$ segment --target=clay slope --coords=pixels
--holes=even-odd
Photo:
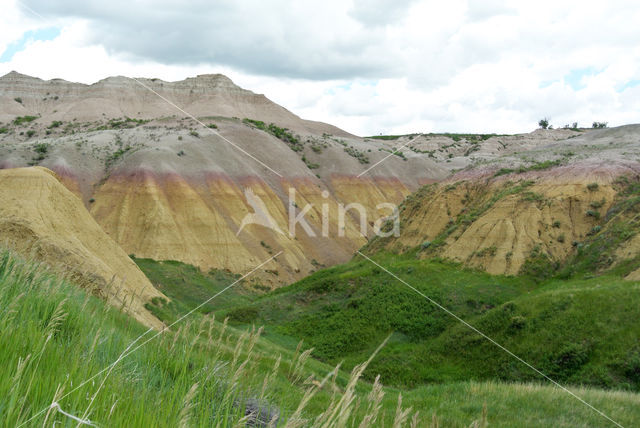
[[[43,168],[42,167],[0,170],[0,241],[23,256],[44,262],[79,285],[104,298],[113,305],[126,311],[145,325],[160,328],[162,324],[143,307],[154,297],[165,297],[157,291],[129,257],[100,227],[86,210],[79,199],[63,186],[52,172]]]
[[[592,132],[518,155],[513,153],[493,159],[489,165],[470,167],[435,185],[426,186],[408,198],[401,208],[402,233],[398,238],[378,239],[368,245],[367,251],[386,249],[400,252],[418,249],[421,257],[439,256],[496,274],[517,274],[545,263],[556,268],[569,260],[578,264],[591,256],[594,267],[584,266],[588,270],[608,269],[625,262],[638,266],[639,249],[635,216],[636,195],[633,185],[640,176],[640,163],[629,156],[640,149],[640,127],[636,125]],[[638,278],[637,272],[630,275],[629,279]]]
[[[531,200],[523,200],[512,193],[481,212],[485,220],[471,226],[459,243],[455,233],[438,251],[443,255],[496,272],[516,272],[537,244],[544,243],[552,257],[563,258],[572,251],[572,241],[587,234],[591,219],[576,220],[575,213],[586,210],[595,197],[605,199],[602,209],[611,201],[607,183],[629,167],[629,159],[640,152],[637,126],[597,131],[579,129],[542,130],[520,135],[442,135],[420,134],[388,139],[359,138],[329,125],[303,120],[264,97],[238,87],[222,75],[204,75],[178,82],[165,82],[155,79],[109,78],[89,86],[57,80],[45,81],[11,72],[0,80],[0,169],[40,164],[56,172],[66,187],[81,198],[95,219],[126,252],[140,257],[177,260],[207,269],[218,268],[243,274],[282,250],[282,254],[251,278],[262,285],[281,285],[300,278],[321,267],[346,261],[374,235],[374,223],[391,212],[378,209],[380,203],[398,204],[423,185],[448,179],[447,185],[463,180],[464,193],[440,192],[421,202],[422,215],[432,224],[412,224],[410,218],[397,245],[411,247],[436,237],[470,209],[469,204],[499,192],[505,181],[523,180],[524,175],[510,170],[550,162],[545,168],[564,167],[545,181],[540,168],[528,171],[535,183],[525,191]],[[244,219],[254,214],[257,206],[249,199],[258,200],[275,228],[252,224],[243,227]],[[309,205],[305,217],[309,228],[296,227],[293,234],[289,233],[290,212],[297,217]],[[586,181],[602,182],[601,194],[582,194]],[[538,238],[529,224],[562,223],[548,232],[542,225]],[[363,213],[351,208],[341,221],[338,208],[360,203]],[[593,178],[592,162],[604,161],[599,169],[607,178]],[[198,117],[196,122],[166,100]],[[555,203],[545,208],[538,198]],[[494,173],[506,168],[494,181]],[[496,246],[496,255],[486,259]]]
[[[342,136],[351,135],[335,127],[324,123],[303,120],[284,108],[274,103],[264,96],[239,87],[223,74],[207,74],[175,82],[170,82],[148,78],[110,77],[90,85],[69,82],[61,79],[55,79],[47,81],[15,72],[0,77],[0,121],[11,121],[15,116],[38,115],[48,123],[54,121],[76,121],[81,122],[124,117],[139,119],[156,119],[161,117],[186,116],[166,101],[168,100],[195,117],[212,116],[258,118],[269,123],[274,122],[299,132],[319,134],[326,133]]]
[[[260,96],[236,86],[223,76],[204,76],[173,83],[145,80],[157,92],[196,116],[211,129],[201,125],[131,79],[114,77],[93,85],[79,85],[61,81],[43,81],[14,73],[0,79],[0,113],[8,121],[0,125],[0,169],[40,164],[56,172],[71,191],[81,197],[96,220],[127,253],[162,260],[178,260],[207,269],[216,268],[245,273],[281,250],[283,254],[256,275],[260,283],[277,285],[293,281],[318,268],[346,261],[372,234],[375,221],[391,212],[375,208],[381,203],[397,203],[422,184],[445,178],[449,172],[423,153],[391,154],[392,142],[358,138],[329,125],[305,121]],[[241,228],[245,217],[256,212],[247,195],[258,197],[277,227],[277,231],[256,224]],[[290,211],[298,216],[307,205],[313,207],[305,215],[309,231],[299,226],[289,234]],[[364,210],[362,218],[357,210],[351,208],[340,225],[339,206],[360,203]],[[327,236],[323,236],[323,204],[327,213]],[[369,168],[386,157],[385,161],[368,172]],[[292,189],[296,200],[289,200]]]

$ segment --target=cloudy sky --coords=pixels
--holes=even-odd
[[[360,135],[439,131],[462,132],[528,132],[535,128],[538,120],[546,115],[556,127],[576,121],[587,127],[594,121],[608,121],[610,126],[640,122],[640,3],[636,0],[585,1],[407,0],[127,0],[0,0],[0,76],[13,70],[46,79],[55,78],[91,83],[113,74],[177,80],[203,73],[224,73],[243,87],[263,94],[304,118],[326,121]]]

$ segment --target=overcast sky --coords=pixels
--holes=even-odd
[[[535,128],[538,120],[546,115],[555,127],[576,121],[587,127],[594,121],[608,121],[610,126],[640,122],[640,2],[636,0],[587,1],[339,0],[308,1],[304,0],[127,0],[0,0],[0,76],[13,70],[45,79],[57,77],[89,84],[113,74],[177,80],[203,73],[224,73],[241,86],[266,96],[304,118],[328,122],[360,135],[438,131],[461,132],[528,132]]]

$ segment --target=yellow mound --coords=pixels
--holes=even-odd
[[[616,195],[610,179],[602,180],[588,176],[574,176],[569,179],[561,179],[548,173],[549,176],[517,176],[492,180],[463,181],[424,188],[407,201],[401,216],[402,224],[400,237],[372,245],[372,249],[385,248],[396,251],[404,251],[420,246],[428,250],[422,254],[428,257],[436,255],[496,274],[517,274],[536,248],[555,261],[564,261],[575,251],[574,243],[583,241],[598,222],[597,218],[607,212]],[[588,183],[600,180],[600,185],[595,189],[589,190]]]
[[[122,249],[104,232],[87,211],[80,200],[61,184],[54,173],[43,167],[0,170],[0,243],[25,256],[44,262],[79,285],[102,297],[115,306],[120,307],[145,325],[160,328],[162,324],[144,308],[144,304],[154,297],[165,297],[149,281]]]

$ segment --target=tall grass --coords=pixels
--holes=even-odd
[[[76,425],[65,413],[106,426],[178,426],[182,427],[209,426],[372,426],[371,411],[357,411],[361,401],[366,404],[366,409],[377,409],[380,401],[380,385],[374,385],[375,394],[361,397],[355,390],[366,363],[353,372],[348,379],[336,369],[316,363],[313,369],[307,368],[311,351],[301,351],[294,355],[261,339],[262,327],[241,331],[229,328],[226,322],[216,322],[213,317],[196,314],[174,331],[168,331],[75,391],[84,379],[89,379],[122,356],[130,343],[146,330],[123,313],[49,273],[44,267],[22,261],[6,250],[0,250],[0,363],[4,369],[0,374],[0,411],[2,426]],[[50,407],[55,401],[60,407]]]
[[[381,345],[349,373],[319,362],[301,344],[297,351],[275,345],[261,329],[253,327],[240,331],[209,315],[196,314],[125,358],[110,371],[102,371],[120,357],[134,339],[147,330],[117,308],[110,307],[77,287],[51,275],[41,266],[23,261],[5,250],[0,250],[0,401],[0,426],[5,427],[71,427],[79,424],[67,415],[90,420],[103,427],[239,427],[243,426],[302,427],[370,427],[429,426],[433,427],[534,426],[607,426],[602,418],[557,389],[539,385],[464,382],[425,385],[413,390],[400,390],[383,387],[379,376],[370,384],[360,381],[363,372],[380,358]],[[640,419],[637,394],[580,389],[577,393],[627,426]]]

